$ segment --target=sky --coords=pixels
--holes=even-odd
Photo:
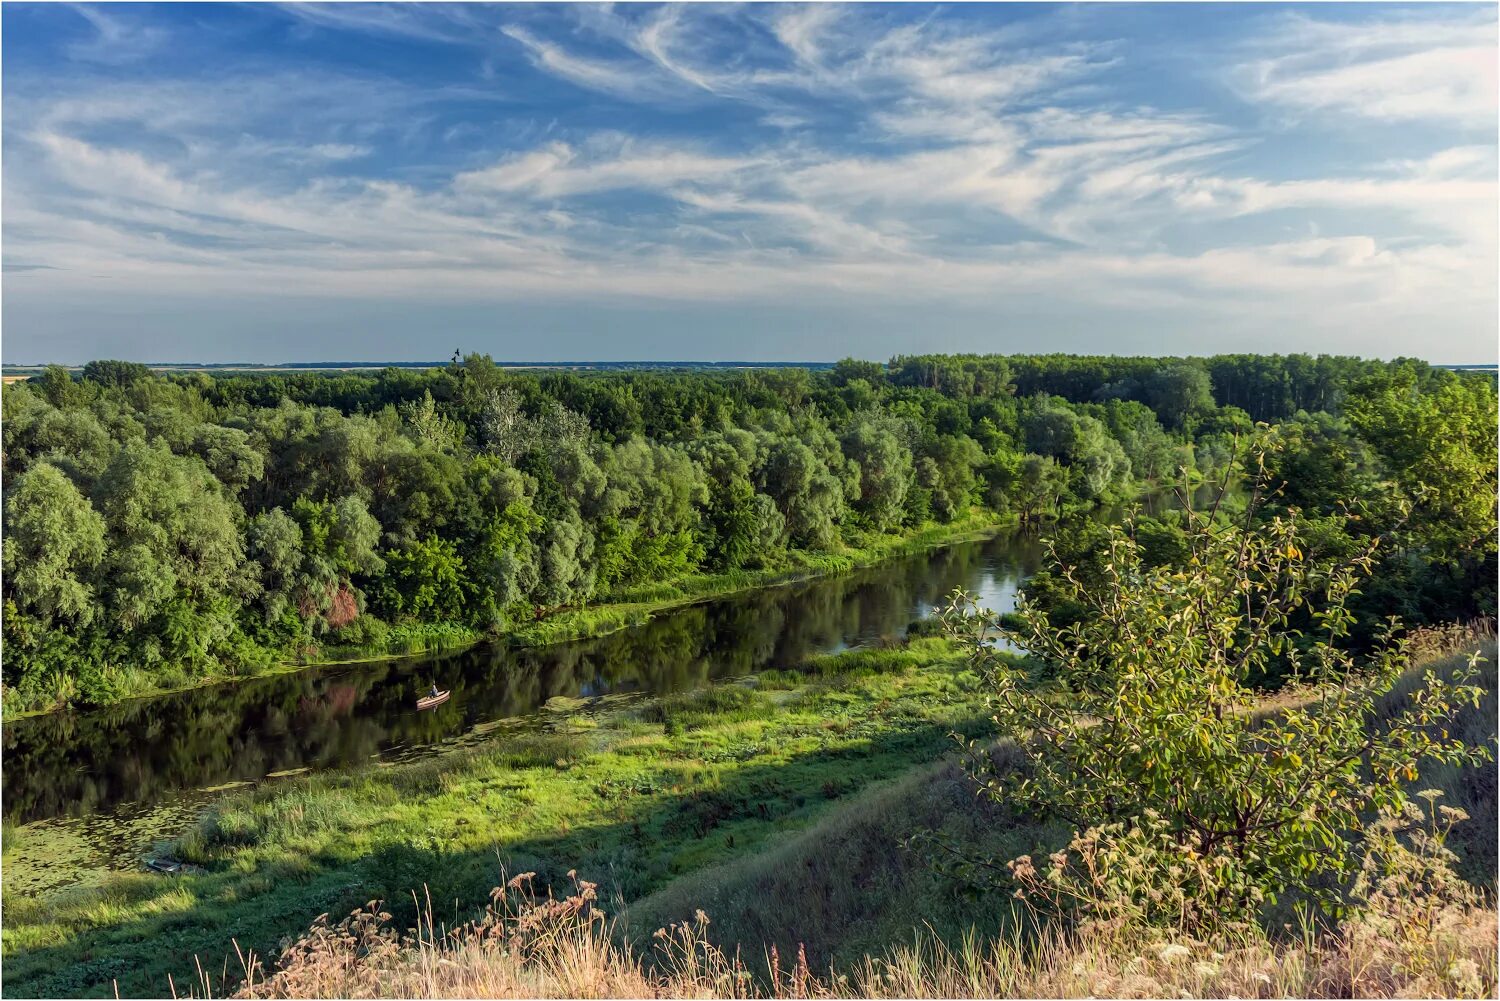
[[[458,349],[510,360],[827,360],[932,351],[1188,354],[1303,351],[1482,363],[1497,359],[1497,30],[1495,5],[1245,4],[757,5],[45,4],[3,5],[3,360],[15,364],[112,358],[192,362],[445,359]]]

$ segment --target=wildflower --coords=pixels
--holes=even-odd
[[[1479,966],[1471,959],[1463,958],[1452,963],[1446,972],[1449,979],[1459,985],[1473,985],[1477,987],[1480,983]]]
[[[1191,954],[1191,950],[1181,944],[1173,943],[1161,947],[1158,951],[1159,958],[1164,962],[1170,963],[1189,956]]]
[[[1194,965],[1194,971],[1199,977],[1208,978],[1216,976],[1219,972],[1218,967],[1211,963],[1199,962]]]

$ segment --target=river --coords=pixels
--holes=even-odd
[[[5,818],[11,825],[60,818],[128,823],[164,804],[196,805],[221,790],[302,772],[408,759],[487,737],[557,697],[582,698],[625,692],[667,693],[772,668],[794,667],[811,656],[903,634],[910,621],[926,616],[956,587],[963,586],[996,611],[1013,608],[1017,586],[1038,566],[1042,549],[1033,536],[1009,531],[989,540],[960,543],[852,573],[740,593],[665,612],[643,625],[598,638],[528,650],[487,643],[455,653],[312,669],[131,701],[103,710],[58,713],[15,721],[4,728]],[[438,709],[416,712],[414,698],[433,684],[452,691],[452,698]]]

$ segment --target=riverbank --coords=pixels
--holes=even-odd
[[[194,956],[219,970],[231,939],[264,954],[319,912],[342,913],[382,896],[400,913],[410,889],[425,885],[440,911],[457,919],[495,883],[501,868],[533,870],[559,885],[574,867],[627,901],[644,897],[681,876],[749,854],[816,822],[841,800],[949,752],[952,734],[982,731],[983,695],[958,652],[944,640],[926,638],[895,648],[856,650],[816,659],[803,670],[765,673],[748,680],[655,699],[626,697],[549,703],[538,731],[412,764],[314,775],[224,799],[167,851],[206,870],[202,874],[168,878],[144,873],[117,873],[90,885],[35,896],[6,892],[4,988],[7,996],[108,994],[117,979],[121,993],[161,993],[168,974],[191,977]]]
[[[716,574],[694,574],[621,592],[600,603],[565,609],[516,629],[488,634],[458,623],[413,623],[385,627],[386,637],[380,645],[329,645],[310,655],[276,662],[260,670],[239,674],[210,674],[167,685],[155,685],[143,680],[122,681],[119,698],[82,708],[92,709],[199,688],[331,666],[370,663],[434,653],[460,651],[486,641],[531,647],[598,637],[646,623],[662,612],[759,588],[780,586],[876,565],[943,546],[987,537],[1018,524],[1014,515],[998,515],[975,508],[966,517],[947,524],[930,524],[909,533],[871,536],[833,553],[791,551],[784,564],[764,569]],[[3,722],[78,708],[62,703],[19,711],[3,700]]]
[[[179,987],[196,982],[199,961],[219,992],[240,976],[235,946],[267,958],[320,913],[337,919],[380,898],[398,930],[425,916],[451,929],[473,915],[505,873],[535,871],[541,884],[566,889],[570,870],[599,885],[601,902],[623,921],[622,938],[649,952],[653,928],[708,910],[715,944],[755,961],[772,942],[789,961],[803,943],[814,966],[847,968],[904,940],[918,927],[951,947],[977,926],[990,936],[1006,928],[1008,902],[1001,897],[970,902],[901,843],[918,830],[936,830],[1002,858],[1048,848],[1061,832],[975,798],[963,775],[942,761],[955,746],[949,733],[985,734],[983,688],[956,648],[943,639],[926,638],[883,649],[860,649],[816,659],[800,671],[769,671],[732,683],[661,698],[619,696],[549,703],[538,730],[415,764],[311,776],[227,798],[166,850],[203,870],[180,878],[132,872],[45,896],[13,892],[11,858],[5,866],[4,991],[9,996],[65,996],[161,993],[169,973]],[[1463,872],[1493,893],[1495,788],[1492,766],[1426,770],[1419,784],[1438,787],[1473,817],[1455,832]],[[1487,702],[1453,721],[1454,731],[1476,745],[1493,740],[1493,687]],[[1441,677],[1467,659],[1441,649],[1420,657],[1407,676],[1411,684],[1429,669]],[[1483,653],[1493,661],[1493,638],[1482,638]]]
[[[564,611],[506,634],[501,639],[522,646],[537,646],[602,636],[618,630],[643,624],[662,612],[759,588],[781,586],[872,566],[944,546],[985,538],[1017,525],[1017,517],[981,513],[977,509],[966,518],[946,524],[932,524],[909,534],[872,536],[860,546],[831,553],[796,551],[790,554],[788,566],[720,574],[697,574],[658,584],[637,587],[613,596],[612,601]]]

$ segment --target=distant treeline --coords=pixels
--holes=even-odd
[[[753,361],[508,361],[494,361],[496,367],[519,369],[606,370],[679,370],[769,368],[803,368],[818,370],[833,367],[831,362]],[[144,363],[148,370],[163,373],[206,371],[218,373],[256,372],[284,370],[295,371],[377,371],[388,368],[404,368],[425,369],[441,367],[446,363],[439,361],[400,361],[384,362],[335,361],[266,363],[227,362],[216,363],[174,362]],[[43,373],[50,366],[5,364],[2,371],[11,375],[30,375]],[[63,366],[73,371],[84,366]]]
[[[1404,602],[1418,618],[1462,613],[1479,599],[1469,586],[1494,543],[1495,379],[1406,361],[1242,355],[1197,359],[1052,356],[908,356],[882,363],[845,360],[825,368],[508,370],[476,354],[437,368],[386,367],[376,372],[154,373],[140,364],[98,360],[75,374],[58,366],[4,389],[4,699],[9,710],[101,701],[208,676],[252,673],[286,657],[333,645],[377,649],[405,631],[450,627],[500,632],[549,612],[694,574],[769,568],[983,511],[1037,521],[1133,496],[1145,484],[1222,472],[1236,438],[1260,420],[1281,426],[1288,502],[1322,513],[1356,501],[1371,509],[1371,530],[1399,532]]]

